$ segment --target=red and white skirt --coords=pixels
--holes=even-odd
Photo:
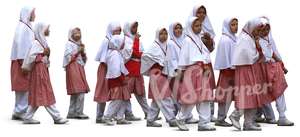
[[[110,101],[109,100],[108,83],[108,81],[105,77],[107,72],[107,68],[106,64],[102,63],[100,64],[99,65],[97,75],[97,81],[94,97],[94,101],[103,103],[104,102]]]
[[[152,68],[150,71],[149,89],[148,96],[149,99],[159,100],[164,99],[170,97],[172,97],[172,93],[170,87],[169,81],[167,76],[163,74],[162,74],[161,70],[156,68]]]
[[[32,69],[30,82],[29,99],[29,105],[34,106],[49,106],[55,104],[55,99],[52,87],[48,70],[47,65],[41,62],[35,64]]]
[[[73,63],[68,64],[66,68],[66,81],[67,93],[68,95],[72,95],[82,93],[86,93],[90,90],[86,79],[86,75],[85,72],[84,67],[76,62],[71,62]]]
[[[137,77],[131,76],[129,76],[125,79],[127,79],[127,83],[128,89],[130,92],[140,96],[145,96],[145,92],[144,79],[142,75],[141,75]]]
[[[213,73],[211,73],[210,69],[209,69],[204,72],[203,65],[202,63],[198,63],[190,66],[184,71],[184,75],[181,87],[180,88],[178,95],[178,103],[186,105],[197,104],[204,101],[212,101],[214,100],[213,89],[212,85],[211,80],[213,76]]]
[[[265,64],[263,63],[256,63],[252,65],[237,66],[235,72],[235,89],[234,93],[235,107],[239,109],[249,109],[258,108],[263,106],[266,104],[271,103],[274,99],[268,89],[267,75],[265,71]]]
[[[29,89],[30,73],[26,74],[23,73],[21,68],[23,60],[12,60],[11,63],[11,87],[12,91],[19,92],[27,92]]]
[[[222,69],[224,70],[220,70],[217,86],[215,93],[215,98],[217,102],[221,103],[225,103],[231,101],[233,101],[234,86],[235,70],[233,69]]]

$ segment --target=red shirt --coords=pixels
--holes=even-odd
[[[139,43],[139,39],[137,38],[135,38],[133,44],[133,50],[131,58],[125,65],[125,66],[127,69],[129,73],[128,76],[132,76],[134,77],[142,75],[140,73],[140,71],[141,64],[140,60],[142,55],[142,52],[139,51],[140,46]],[[138,60],[139,60],[139,61],[135,61]]]

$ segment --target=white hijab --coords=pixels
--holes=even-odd
[[[259,58],[259,54],[256,48],[255,41],[251,33],[252,33],[255,28],[260,25],[261,25],[261,22],[259,18],[256,18],[251,20],[246,23],[237,39],[237,43],[233,51],[232,61],[232,65],[234,66],[245,65],[251,65],[255,63],[258,59]]]
[[[34,8],[30,7],[25,7],[21,9],[19,22],[16,28],[11,53],[11,60],[24,59],[27,52],[34,43],[35,38],[34,37],[34,31],[33,33],[31,22],[30,23],[31,14],[34,10]]]
[[[169,64],[169,76],[173,77],[176,76],[176,72],[175,71],[178,67],[179,56],[181,48],[182,48],[184,43],[183,43],[185,36],[183,33],[180,37],[176,37],[174,33],[175,26],[179,24],[182,25],[178,22],[174,23],[172,23],[169,27],[169,33],[170,39],[168,43],[168,50],[167,54],[169,61],[168,66]]]
[[[133,45],[135,36],[131,33],[131,29],[132,25],[133,25],[137,22],[136,21],[129,23],[130,22],[126,22],[124,25],[123,31],[125,36],[125,44],[123,50],[121,52],[124,58],[125,58],[125,62],[129,61],[132,55],[133,49]],[[140,40],[139,44],[139,48],[140,52],[143,52],[144,50],[143,46]]]
[[[121,74],[126,75],[129,73],[126,68],[124,64],[124,60],[120,52],[122,45],[123,47],[124,41],[124,36],[122,35],[113,35],[110,40],[108,46],[109,44],[109,49],[107,53],[106,59],[107,67],[108,65],[107,71],[106,78],[110,79],[119,77]]]
[[[187,24],[185,30],[186,36],[183,42],[184,44],[184,45],[181,49],[179,56],[178,67],[180,69],[186,69],[186,67],[194,64],[199,61],[208,63],[206,62],[208,61],[204,59],[206,58],[203,51],[203,47],[205,46],[202,42],[200,36],[200,34],[195,34],[192,29],[193,22],[198,18],[196,17],[190,17],[187,22]]]
[[[111,22],[108,26],[106,32],[106,36],[104,40],[102,42],[101,46],[100,46],[96,56],[95,60],[100,62],[101,63],[106,63],[106,57],[108,49],[108,45],[109,41],[112,37],[113,35],[113,31],[114,31],[119,28],[121,28],[121,24],[118,22]]]
[[[168,51],[168,48],[167,41],[163,43],[162,44],[159,40],[159,34],[161,30],[166,29],[163,27],[159,27],[156,31],[155,39],[152,45],[149,49],[144,52],[141,58],[141,73],[145,75],[149,75],[149,71],[152,66],[157,63],[161,66],[163,67],[162,73],[166,75],[168,75],[168,68],[166,55]]]
[[[49,27],[49,25],[44,23],[37,23],[34,28],[34,31],[36,39],[33,46],[30,48],[26,54],[26,56],[22,65],[22,69],[29,70],[33,69],[32,68],[32,62],[33,64],[38,54],[42,54],[43,53],[45,48],[48,48],[48,46],[46,38],[44,34],[45,32]],[[49,68],[50,63],[48,57],[46,56],[44,56],[42,60],[44,64],[45,63]]]
[[[202,28],[203,32],[205,32],[210,34],[211,38],[214,38],[215,37],[215,33],[209,18],[207,14],[207,9],[206,11],[206,15],[202,23]],[[195,7],[194,5],[193,12],[192,10],[191,16],[194,16],[195,17],[197,13],[197,11],[200,7],[204,7],[206,9],[204,5],[196,5]]]
[[[231,21],[237,18],[228,18],[224,20],[223,25],[222,31],[222,35],[219,42],[217,49],[216,57],[215,62],[214,68],[217,70],[232,68],[233,68],[232,65],[231,60],[232,62],[232,56],[234,47],[236,44],[236,39],[237,39],[234,33],[231,32],[230,25]]]
[[[79,48],[82,43],[81,38],[79,41],[75,41],[72,37],[73,33],[74,35],[74,30],[78,28],[79,27],[73,27],[69,29],[68,37],[68,41],[65,46],[64,56],[63,61],[63,68],[65,68],[70,62],[72,58],[72,55],[76,54],[77,53],[78,53]],[[82,57],[80,53],[76,59],[76,62],[81,65],[84,66],[86,62],[84,62]]]
[[[282,59],[278,51],[274,40],[272,36],[271,29],[270,30],[269,35],[263,38],[260,38],[259,42],[262,49],[262,51],[265,57],[267,62],[270,61],[274,62],[275,61],[272,57],[274,52],[276,56],[280,58],[278,59]],[[269,18],[268,18],[264,16],[262,17],[260,17],[263,24],[266,25],[268,24],[271,27],[270,23]]]

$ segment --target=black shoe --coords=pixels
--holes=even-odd
[[[18,115],[13,114],[11,120],[23,121],[23,118],[20,116],[16,116]]]
[[[214,131],[217,129],[215,127],[208,125],[204,125],[206,126],[198,126],[198,131]]]
[[[40,124],[40,121],[32,119],[28,119],[27,121],[26,118],[23,122],[23,124]]]
[[[220,121],[221,120],[217,120],[215,123],[215,126],[227,127],[231,127],[233,125],[229,123],[224,120]]]
[[[255,122],[260,123],[264,123],[265,119],[266,118],[259,117],[255,119]]]
[[[88,116],[84,114],[79,114],[81,115],[77,115],[76,118],[79,119],[83,120],[88,119],[90,118]]]
[[[261,128],[254,125],[250,125],[252,126],[245,126],[243,127],[243,131],[261,131],[262,129]]]
[[[104,122],[106,121],[102,118],[97,118],[96,121],[97,124],[101,123],[100,124],[106,123]]]
[[[117,120],[117,125],[124,125],[133,124],[131,122],[124,119],[120,119],[122,120]]]
[[[150,127],[162,127],[162,125],[154,121],[152,122],[147,121],[147,125],[145,126]]]
[[[288,120],[289,119],[280,119],[279,121],[278,119],[278,124],[276,125],[281,126],[294,126],[294,123],[293,122]]]
[[[132,114],[128,115],[126,115],[125,118],[125,120],[130,121],[140,121],[142,119],[138,117],[137,117]]]
[[[177,121],[176,120],[172,120],[168,122],[170,127],[177,127]]]

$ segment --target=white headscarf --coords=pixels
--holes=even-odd
[[[77,27],[73,27],[69,29],[68,37],[68,41],[65,46],[64,56],[63,61],[63,68],[65,68],[70,62],[72,58],[72,55],[77,54],[81,44],[82,44],[81,38],[79,41],[75,41],[72,37],[73,34],[75,29],[80,29]],[[80,53],[76,59],[76,62],[81,65],[84,66],[86,62],[85,63]]]
[[[131,29],[132,25],[133,25],[138,22],[135,21],[130,23],[128,22],[127,21],[124,25],[123,31],[125,36],[125,44],[123,49],[121,53],[122,53],[123,57],[125,58],[125,62],[129,61],[132,55],[133,49],[133,45],[135,36],[131,33]],[[144,50],[143,46],[140,40],[139,44],[139,48],[140,52],[143,52]]]
[[[247,22],[243,28],[242,32],[240,34],[237,39],[237,43],[233,51],[232,61],[232,65],[234,66],[245,65],[250,65],[255,63],[259,57],[259,54],[256,48],[255,41],[252,35],[253,30],[258,26],[261,25],[261,22],[259,18],[255,18]]]
[[[106,78],[110,79],[119,77],[121,74],[126,75],[129,73],[126,68],[124,64],[124,60],[120,52],[120,50],[122,46],[124,43],[124,36],[122,35],[113,35],[110,40],[109,43],[109,49],[107,53],[106,62],[108,67],[107,70]]]
[[[24,7],[21,9],[20,16],[20,22],[24,23],[30,27],[31,27],[31,23],[30,20],[32,12],[36,9],[32,7]]]
[[[166,56],[168,48],[167,41],[163,43],[162,44],[159,40],[159,34],[161,30],[165,29],[167,29],[163,27],[159,27],[156,31],[155,39],[152,45],[149,49],[144,52],[141,58],[141,73],[147,75],[149,75],[149,71],[152,66],[157,63],[161,66],[163,67],[162,73],[166,75],[168,75],[168,68],[167,61],[168,63]]]
[[[274,62],[275,61],[272,57],[274,52],[276,56],[280,58],[278,59],[282,59],[278,51],[274,40],[272,36],[271,29],[270,30],[268,36],[267,36],[264,38],[260,38],[259,42],[262,49],[262,51],[266,59],[266,61],[270,61]],[[263,16],[261,17],[260,17],[263,24],[265,25],[269,24],[271,28],[270,22],[268,17]]]
[[[34,33],[30,22],[31,14],[34,10],[34,8],[29,7],[25,7],[21,9],[19,22],[16,28],[15,34],[12,47],[11,56],[11,60],[24,59],[27,52],[34,43],[35,38],[34,37]]]
[[[106,32],[106,36],[104,40],[102,42],[101,46],[100,46],[96,56],[95,60],[100,62],[101,63],[106,63],[106,57],[108,49],[108,45],[109,41],[112,37],[113,35],[113,31],[114,31],[119,28],[121,28],[121,24],[118,22],[111,22],[108,26]]]
[[[231,21],[237,18],[228,18],[224,20],[223,25],[222,31],[222,35],[219,42],[216,55],[215,64],[214,68],[217,70],[232,68],[233,68],[231,63],[232,59],[233,50],[235,45],[236,45],[236,38],[235,34],[231,32],[230,25]]]
[[[45,37],[45,31],[49,28],[49,24],[41,23],[37,23],[34,28],[34,31],[36,39],[33,46],[30,48],[26,54],[26,56],[22,65],[22,69],[31,70],[32,66],[32,62],[33,64],[38,54],[40,54],[44,53],[44,49],[49,47],[48,46],[47,41]],[[46,56],[44,56],[42,60],[43,63],[47,64],[48,68],[50,64],[48,57]]]
[[[185,30],[186,36],[183,43],[184,43],[184,45],[181,49],[179,56],[178,68],[182,69],[186,69],[187,66],[192,65],[199,61],[202,62],[207,63],[207,60],[204,59],[206,58],[203,51],[204,44],[201,42],[200,34],[195,34],[192,29],[193,22],[198,18],[196,17],[190,17],[187,22],[187,24]]]
[[[168,44],[168,50],[167,54],[169,61],[168,66],[169,64],[169,75],[172,77],[176,76],[176,74],[175,70],[177,69],[178,65],[180,51],[183,46],[184,43],[183,43],[185,36],[183,33],[180,37],[176,37],[174,33],[174,28],[175,30],[176,25],[180,24],[181,25],[179,22],[175,22],[177,23],[172,23],[169,27],[169,32],[170,40]]]
[[[191,14],[191,16],[194,16],[195,17],[199,8],[202,7],[204,7],[206,11],[206,15],[202,23],[202,28],[203,32],[209,33],[212,39],[213,38],[215,37],[215,33],[209,18],[207,14],[207,11],[204,5],[196,5],[196,7],[195,5]]]

